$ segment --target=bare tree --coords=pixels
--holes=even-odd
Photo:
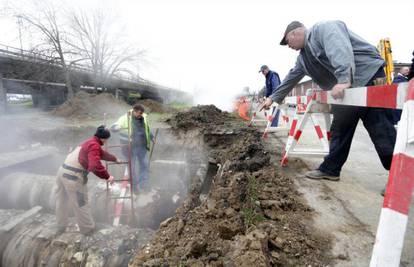
[[[99,86],[108,87],[114,77],[124,78],[128,77],[133,80],[139,80],[138,67],[145,52],[139,49],[124,38],[121,28],[115,28],[120,25],[118,20],[111,14],[107,14],[101,9],[75,12],[60,8],[56,9],[51,1],[32,2],[35,6],[25,11],[16,6],[13,10],[14,16],[21,22],[30,29],[24,29],[24,34],[34,36],[29,40],[34,40],[35,45],[31,47],[31,51],[46,56],[51,67],[57,64],[61,66],[68,92],[68,99],[74,96],[73,82],[77,82],[71,74],[74,70],[91,71],[95,90]],[[85,65],[77,65],[82,61]],[[34,33],[29,32],[34,29]]]
[[[71,77],[71,66],[80,59],[70,60],[71,56],[77,52],[67,50],[67,33],[64,29],[63,25],[57,20],[60,15],[52,5],[47,5],[40,10],[40,12],[35,15],[26,13],[18,13],[16,16],[33,26],[41,34],[42,38],[45,42],[39,45],[36,49],[42,53],[50,55],[54,59],[54,63],[60,65],[63,71],[66,85],[68,92],[68,98],[72,98],[74,94]]]
[[[85,11],[73,12],[71,18],[73,38],[71,42],[72,47],[80,53],[84,57],[88,59],[91,68],[93,72],[94,78],[95,88],[99,85],[106,86],[110,80],[118,75],[126,74],[131,77],[138,77],[135,69],[136,63],[144,55],[144,51],[136,48],[131,45],[125,40],[120,32],[115,29],[117,23],[116,19],[111,16],[100,9],[86,12]]]

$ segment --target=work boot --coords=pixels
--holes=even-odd
[[[324,179],[332,181],[339,181],[340,177],[339,176],[335,176],[327,174],[319,170],[312,170],[314,171],[309,171],[305,173],[305,176],[308,178],[316,180]]]

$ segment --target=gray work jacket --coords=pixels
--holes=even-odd
[[[286,96],[305,75],[310,76],[323,90],[331,90],[334,85],[340,83],[351,83],[352,87],[358,87],[366,85],[382,65],[384,65],[384,61],[375,47],[348,29],[345,23],[341,21],[324,21],[316,24],[306,31],[305,48],[301,49],[294,68],[290,70],[288,74],[272,95],[270,97],[274,102],[281,103]]]

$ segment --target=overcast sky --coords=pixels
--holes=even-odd
[[[141,66],[141,76],[164,85],[191,92],[197,91],[198,102],[218,104],[221,108],[231,106],[229,98],[247,86],[257,91],[264,85],[264,77],[258,73],[260,65],[265,64],[279,73],[282,79],[295,62],[297,52],[278,45],[287,24],[293,20],[298,20],[309,26],[318,21],[336,19],[343,20],[350,29],[361,36],[375,46],[381,38],[387,37],[391,39],[394,59],[400,62],[410,62],[414,48],[414,33],[412,29],[413,0],[376,1],[372,0],[348,0],[344,1],[312,0],[279,1],[251,0],[207,0],[203,1],[191,0],[116,0],[96,1],[77,0],[69,2],[82,8],[89,8],[95,5],[105,6],[115,13],[124,21],[126,33],[143,48],[147,50],[147,63]],[[0,41],[16,45],[17,32],[8,24],[2,23],[0,34],[7,37]],[[14,39],[10,37],[15,32]]]

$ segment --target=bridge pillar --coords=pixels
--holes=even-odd
[[[4,86],[3,81],[3,77],[1,73],[0,74],[0,115],[5,113],[7,108],[7,95],[6,88]]]

